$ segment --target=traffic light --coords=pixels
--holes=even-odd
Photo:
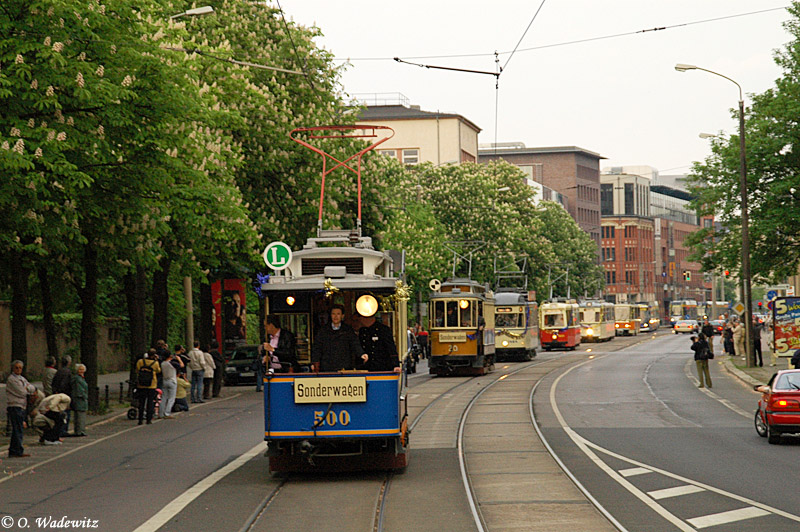
[[[726,269],[723,273],[725,278],[729,278],[730,276],[730,271]]]
[[[690,282],[691,280],[691,271],[687,270],[685,271],[684,272],[684,279],[685,281]]]
[[[763,303],[762,301],[758,301],[758,305],[759,311],[762,309]]]

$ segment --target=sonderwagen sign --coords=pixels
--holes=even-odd
[[[439,334],[439,342],[466,342],[467,336],[465,332],[443,332]]]
[[[332,378],[321,377],[317,378],[308,378],[296,379],[294,383],[294,403],[315,403],[366,402],[367,398],[366,383],[366,377],[336,377]]]

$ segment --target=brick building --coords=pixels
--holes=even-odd
[[[567,210],[580,227],[590,235],[597,245],[599,254],[601,217],[600,210],[600,172],[599,163],[604,157],[596,153],[574,146],[539,148],[527,148],[521,143],[515,143],[509,147],[502,145],[479,149],[479,162],[484,163],[492,160],[501,159],[517,166],[524,171],[529,179],[553,190],[566,197]]]

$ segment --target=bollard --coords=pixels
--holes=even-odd
[[[107,383],[105,386],[105,406],[107,410],[109,407],[109,386]]]
[[[124,401],[123,400],[124,388],[124,384],[125,383],[121,382],[119,384],[119,402],[121,405]]]

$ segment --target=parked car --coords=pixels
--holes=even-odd
[[[699,330],[699,326],[697,320],[677,320],[673,328],[673,332],[676,334],[680,332],[681,333],[697,333]]]
[[[230,358],[226,365],[224,379],[226,385],[234,385],[246,383],[255,383],[256,378],[256,374],[253,368],[253,364],[256,359],[258,352],[258,345],[244,345],[236,348],[230,353]]]
[[[715,336],[716,335],[721,335],[724,328],[725,322],[722,320],[710,320],[709,322],[712,327],[713,327]]]
[[[770,444],[780,443],[782,434],[800,434],[800,369],[778,371],[766,385],[758,385],[753,388],[762,394],[755,415],[755,427],[759,436],[767,438]]]

